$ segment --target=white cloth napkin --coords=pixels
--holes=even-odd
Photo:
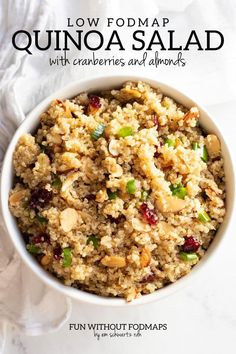
[[[32,335],[45,333],[59,328],[67,319],[70,313],[70,301],[56,291],[47,287],[27,268],[22,263],[8,239],[7,233],[0,218],[0,353],[4,345],[6,326],[7,322],[13,324],[23,332]],[[0,38],[1,55],[0,58],[0,162],[2,162],[5,150],[10,139],[16,128],[25,117],[24,113],[17,99],[15,92],[15,83],[22,77],[25,64],[27,59],[25,53],[13,51],[11,43],[10,36],[15,31],[22,28],[29,31],[36,28],[44,29],[47,24],[52,23],[50,16],[51,10],[47,1],[27,0],[2,0],[0,4],[0,21],[1,25]]]

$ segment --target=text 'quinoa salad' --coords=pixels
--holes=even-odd
[[[15,182],[9,197],[10,212],[15,216],[28,250],[46,270],[53,274],[65,284],[97,295],[123,297],[130,301],[144,294],[148,294],[173,282],[188,273],[191,269],[204,255],[225,215],[225,192],[224,169],[219,138],[212,133],[206,134],[199,125],[199,112],[197,107],[186,108],[145,83],[127,82],[122,88],[94,94],[82,93],[73,99],[53,101],[47,111],[41,115],[39,128],[34,135],[25,134],[20,138],[14,153]]]

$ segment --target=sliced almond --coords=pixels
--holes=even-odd
[[[74,182],[78,179],[79,175],[79,173],[78,172],[74,172],[69,174],[68,175],[62,186],[61,191],[62,192],[64,192],[69,189]]]
[[[132,225],[134,229],[134,230],[144,232],[149,232],[151,230],[151,226],[148,224],[143,222],[138,218],[133,218],[132,221]]]
[[[111,157],[107,157],[104,161],[104,165],[107,169],[108,171],[112,176],[113,177],[118,177],[122,176],[123,172],[123,171],[122,167],[118,164],[116,163],[116,159]]]
[[[130,100],[142,98],[140,97],[142,96],[141,92],[134,88],[132,88],[127,86],[119,90],[112,90],[112,94],[115,98],[119,100],[119,101],[126,102]]]
[[[41,261],[40,261],[43,266],[45,266],[49,264],[51,260],[49,256],[45,255],[41,258]]]
[[[100,203],[102,203],[106,200],[108,199],[108,195],[107,194],[106,189],[102,189],[98,191],[96,195],[96,201]]]
[[[173,196],[165,196],[161,198],[157,198],[155,202],[156,206],[158,209],[160,211],[164,213],[167,212],[172,212],[174,213],[179,211],[183,209],[186,205],[186,201]]]
[[[166,234],[170,234],[169,233],[174,231],[176,229],[171,225],[166,222],[162,221],[158,223],[158,229],[162,232]]]
[[[121,177],[123,174],[123,170],[121,166],[117,164],[116,164],[115,168],[114,166],[112,173],[111,171],[111,176],[114,177]]]
[[[115,267],[119,268],[127,266],[126,265],[126,259],[124,257],[120,256],[108,256],[106,255],[101,261],[102,265],[109,267]]]
[[[133,89],[131,88],[126,87],[124,88],[119,91],[125,95],[123,96],[130,98],[128,99],[135,98],[140,98],[141,96],[141,92],[136,89]]]
[[[140,260],[140,264],[142,268],[147,267],[149,264],[151,260],[151,254],[150,250],[145,247],[142,250]]]
[[[76,210],[72,208],[67,208],[61,212],[60,215],[60,220],[61,226],[64,232],[68,232],[72,230],[76,225],[78,220],[78,214]]]
[[[13,191],[13,195],[12,193],[9,199],[10,205],[14,207],[14,206],[18,205],[21,201],[26,195],[26,190],[22,190],[14,192]]]
[[[217,136],[213,134],[209,134],[205,139],[205,142],[207,150],[211,158],[219,156],[221,148],[220,143],[220,142]]]
[[[111,155],[114,156],[118,156],[119,154],[118,144],[119,144],[117,140],[113,139],[112,139],[109,144],[108,149]]]

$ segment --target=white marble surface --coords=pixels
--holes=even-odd
[[[236,353],[236,344],[235,340],[236,330],[236,308],[235,304],[236,294],[236,260],[235,253],[236,247],[235,226],[233,222],[220,249],[207,266],[188,286],[177,293],[156,303],[143,306],[128,308],[100,308],[95,306],[82,304],[74,302],[72,315],[68,322],[58,332],[36,337],[29,337],[19,334],[16,330],[10,329],[8,333],[5,354],[48,354],[55,353],[59,354],[76,353],[90,354],[99,353],[109,353],[118,354],[132,351],[138,354],[162,353],[167,354],[187,352],[192,354],[205,353],[223,354],[222,353],[232,354]],[[138,338],[106,338],[99,340],[95,339],[91,332],[69,331],[69,323],[122,323],[126,322],[147,323],[167,323],[168,331],[154,332],[148,331]],[[207,107],[221,127],[225,137],[233,152],[234,160],[236,162],[236,123],[234,113],[234,106],[236,102],[231,102]]]

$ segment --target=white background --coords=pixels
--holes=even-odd
[[[146,353],[160,353],[167,354],[188,352],[192,354],[203,353],[221,354],[225,352],[232,354],[236,352],[235,336],[236,332],[236,250],[236,236],[234,223],[232,223],[223,243],[206,268],[188,287],[171,296],[156,303],[132,308],[103,308],[73,302],[73,311],[70,319],[58,332],[36,337],[29,337],[22,335],[12,328],[8,331],[5,353],[10,354],[73,353],[118,353],[125,352]],[[236,119],[235,115],[236,95],[235,44],[236,2],[232,0],[228,1],[178,1],[154,1],[149,1],[150,9],[144,0],[135,2],[119,1],[67,1],[53,0],[54,28],[66,28],[66,17],[76,18],[88,13],[88,6],[95,16],[101,13],[114,17],[134,17],[155,15],[157,2],[161,12],[156,16],[160,19],[164,16],[170,19],[169,29],[177,29],[179,42],[184,41],[191,28],[201,32],[205,29],[217,29],[223,32],[225,37],[225,46],[218,52],[198,52],[194,50],[186,54],[187,64],[184,68],[159,67],[155,68],[148,67],[142,68],[132,67],[123,69],[98,67],[94,68],[78,67],[49,68],[48,59],[45,54],[31,56],[28,60],[24,75],[17,84],[18,88],[17,94],[25,113],[33,108],[40,100],[60,87],[76,79],[109,72],[125,72],[151,75],[158,80],[167,82],[186,92],[190,96],[192,96],[208,109],[218,124],[232,153],[234,161],[236,161]],[[98,341],[93,336],[92,332],[69,331],[68,322],[75,323],[120,323],[167,323],[168,331],[143,332],[142,337],[136,338],[102,339]],[[124,29],[120,30],[126,44],[129,32]],[[39,70],[41,74],[40,80],[35,80]],[[123,56],[132,56],[127,50]],[[164,55],[168,57],[171,53],[165,53]]]

